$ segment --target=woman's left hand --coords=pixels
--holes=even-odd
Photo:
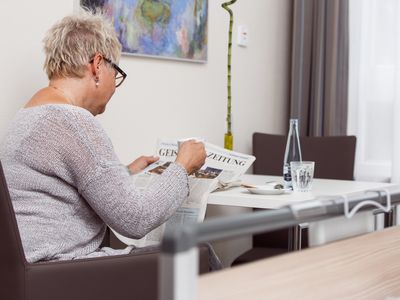
[[[149,165],[159,160],[159,157],[155,156],[141,156],[135,160],[130,164],[128,166],[129,169],[132,174],[134,174],[138,173],[144,169]]]

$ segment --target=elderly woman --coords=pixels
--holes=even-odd
[[[62,260],[97,256],[129,253],[132,248],[118,250],[99,248],[105,234],[107,224],[123,235],[133,238],[140,238],[167,220],[177,209],[188,194],[188,175],[202,166],[206,156],[203,144],[192,141],[185,142],[181,147],[175,162],[146,190],[140,191],[133,184],[129,174],[138,172],[158,158],[142,156],[126,167],[119,160],[108,137],[94,116],[104,112],[107,104],[117,87],[121,85],[127,75],[117,66],[122,49],[112,25],[106,22],[101,15],[82,12],[63,19],[51,28],[44,39],[45,61],[44,67],[49,79],[49,85],[36,93],[16,115],[0,148],[0,154],[16,215],[26,257],[29,262],[49,260]]]

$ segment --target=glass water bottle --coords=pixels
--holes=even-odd
[[[290,163],[292,161],[301,161],[302,159],[298,129],[298,119],[290,119],[289,131],[287,141],[284,158],[283,168],[284,186],[285,189],[292,189],[292,181]]]

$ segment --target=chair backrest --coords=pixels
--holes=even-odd
[[[0,299],[10,299],[8,300],[24,299],[24,286],[25,258],[15,216],[2,166],[0,161],[0,237],[1,241],[0,246]]]
[[[319,178],[350,180],[354,180],[354,167],[356,140],[356,136],[330,136],[328,137],[300,137],[300,141],[302,156],[302,160],[308,160],[315,161],[315,170],[314,177]],[[282,135],[276,135],[261,133],[253,133],[253,154],[256,158],[253,167],[254,174],[264,174],[281,176],[283,173],[283,162],[286,143],[286,136]]]

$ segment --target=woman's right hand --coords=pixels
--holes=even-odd
[[[203,142],[197,142],[194,140],[184,141],[180,146],[179,151],[175,162],[179,164],[185,168],[188,174],[191,174],[196,171],[199,170],[204,163],[205,162],[206,154],[205,148]]]

